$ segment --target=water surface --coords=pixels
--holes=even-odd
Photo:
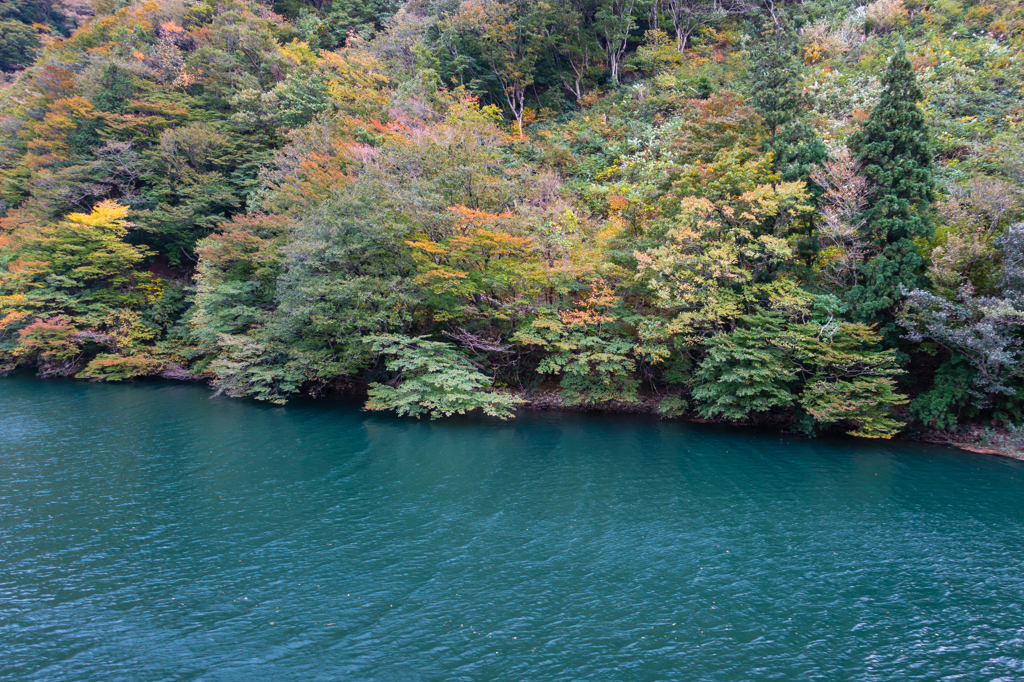
[[[324,402],[275,407],[217,398],[201,387],[164,384],[112,386],[11,377],[0,379],[0,679],[61,681],[452,680],[481,681],[1024,680],[1024,463],[941,448],[857,440],[808,441],[761,432],[616,416],[528,413],[507,424],[475,417],[432,423],[365,414],[352,405]]]

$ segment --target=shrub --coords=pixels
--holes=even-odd
[[[1018,458],[1024,459],[1024,424],[1010,424],[1003,431],[987,427],[978,440],[978,444],[984,447],[994,449]]]
[[[75,378],[90,379],[96,381],[125,381],[136,377],[153,375],[163,369],[164,363],[158,360],[141,355],[137,356],[124,357],[113,354],[100,354],[87,365],[85,369],[77,374]]]
[[[682,416],[689,408],[688,402],[678,395],[668,395],[660,400],[657,407],[657,413],[664,418],[672,418]]]
[[[878,0],[865,8],[865,22],[864,27],[866,32],[887,33],[909,23],[909,14],[902,0]]]
[[[392,410],[402,416],[420,416],[428,413],[432,419],[482,409],[485,414],[503,419],[512,418],[514,408],[522,399],[509,395],[488,391],[494,381],[475,369],[472,363],[458,352],[453,344],[430,341],[422,337],[412,338],[400,335],[380,335],[367,338],[376,353],[386,357],[386,369],[396,374],[393,384],[371,383],[365,410]]]

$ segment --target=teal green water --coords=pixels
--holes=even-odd
[[[1024,680],[1024,463],[933,447],[851,440],[806,441],[767,433],[616,416],[534,413],[506,423],[471,418],[431,423],[366,414],[349,404],[309,403],[279,408],[217,398],[201,387],[158,384],[111,386],[8,377],[0,383],[0,679],[61,681],[454,680],[709,680]]]

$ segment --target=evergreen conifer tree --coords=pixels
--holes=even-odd
[[[752,104],[764,119],[770,135],[774,137],[782,128],[796,119],[800,101],[795,85],[797,74],[797,65],[795,60],[796,36],[788,22],[779,27],[765,30],[751,54],[752,88]]]
[[[871,186],[871,200],[865,214],[865,238],[873,243],[878,254],[864,266],[866,284],[852,288],[848,295],[859,319],[869,322],[884,321],[887,340],[894,344],[898,332],[891,318],[892,310],[902,297],[902,290],[920,286],[923,261],[916,248],[915,240],[931,238],[934,230],[929,217],[929,207],[934,198],[934,181],[932,173],[932,155],[928,130],[923,112],[917,103],[923,97],[901,38],[882,80],[884,88],[881,98],[863,128],[852,136],[850,146]]]
[[[827,158],[827,150],[813,129],[800,119],[802,97],[796,86],[800,68],[797,58],[798,39],[791,25],[784,21],[781,26],[771,28],[764,33],[752,54],[752,103],[764,120],[770,136],[765,142],[766,150],[773,152],[774,166],[783,181],[808,181],[812,167]]]

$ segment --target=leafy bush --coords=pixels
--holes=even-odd
[[[865,11],[865,31],[884,33],[894,30],[906,25],[909,21],[909,14],[902,0],[878,0],[866,6]]]
[[[876,332],[864,326],[847,324],[788,324],[777,315],[757,314],[745,318],[743,327],[714,337],[709,342],[707,355],[696,372],[698,383],[693,392],[700,413],[708,417],[722,417],[738,421],[781,408],[797,406],[822,426],[845,424],[850,435],[889,438],[902,427],[890,414],[892,408],[907,402],[896,390],[893,376],[899,373],[894,352],[874,350],[880,340]]]
[[[136,377],[152,375],[160,371],[165,364],[161,361],[145,356],[136,356],[124,357],[112,354],[100,354],[86,366],[86,368],[77,374],[76,378],[90,379],[96,381],[125,381]]]
[[[973,385],[976,377],[967,360],[957,354],[942,364],[937,372],[931,389],[915,398],[910,404],[909,412],[912,418],[929,427],[942,430],[955,429],[961,417],[976,417],[979,411],[974,406]]]
[[[658,402],[657,413],[664,418],[670,418],[682,416],[689,408],[688,402],[678,395],[667,395]]]
[[[796,401],[790,386],[796,381],[796,369],[788,359],[784,350],[770,343],[768,335],[782,335],[781,327],[765,319],[764,323],[752,329],[740,329],[728,334],[720,334],[712,338],[708,346],[707,355],[698,368],[695,376],[699,382],[692,394],[699,404],[698,411],[705,417],[723,417],[731,420],[742,421],[755,414],[790,406]]]
[[[372,383],[369,387],[369,398],[364,407],[369,410],[392,410],[402,416],[419,416],[427,414],[434,419],[481,409],[485,414],[503,419],[512,417],[515,406],[523,401],[519,397],[490,391],[493,380],[476,369],[470,361],[459,353],[453,344],[426,340],[425,336],[413,338],[400,335],[379,335],[366,338],[374,351],[385,357],[387,370],[395,375],[390,383]]]
[[[557,318],[541,315],[515,337],[518,342],[537,346],[547,353],[538,368],[538,373],[561,375],[562,395],[567,405],[595,405],[608,402],[636,402],[639,382],[635,375],[636,361],[632,354],[633,342],[628,338],[617,337],[596,325],[589,329],[584,325],[568,324]]]

